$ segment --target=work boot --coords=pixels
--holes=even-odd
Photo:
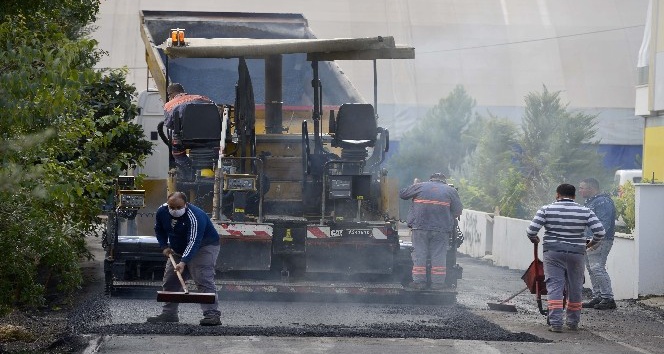
[[[147,323],[175,323],[179,322],[178,314],[174,313],[160,313],[162,314],[156,316],[150,317],[147,318]]]
[[[200,325],[203,326],[214,326],[219,325],[221,324],[220,320],[220,316],[212,315],[207,315],[202,319],[200,321]]]
[[[594,307],[594,309],[604,310],[609,309],[616,309],[616,307],[617,307],[615,302],[614,299],[602,299],[600,303],[596,304]]]
[[[408,288],[414,290],[425,290],[427,286],[428,285],[424,282],[410,282],[412,283],[408,284]]]
[[[573,331],[575,332],[579,330],[579,328],[578,324],[567,324],[567,328],[569,331]]]
[[[602,301],[601,297],[598,297],[591,300],[592,301],[585,302],[582,304],[582,308],[593,308]]]
[[[562,326],[555,326],[551,325],[550,327],[549,325],[549,331],[558,333],[562,333],[563,331],[563,330]]]

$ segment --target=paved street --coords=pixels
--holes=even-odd
[[[448,306],[380,304],[225,301],[221,303],[222,326],[209,328],[197,326],[201,313],[196,304],[183,304],[180,311],[181,324],[149,325],[144,323],[146,317],[159,312],[159,305],[154,299],[108,298],[96,295],[80,308],[83,314],[97,313],[97,316],[83,316],[79,324],[80,331],[89,335],[88,353],[123,353],[132,352],[155,353],[206,352],[241,353],[402,353],[408,351],[424,353],[527,353],[536,352],[559,353],[664,353],[664,313],[656,308],[643,306],[638,301],[620,301],[616,311],[583,310],[582,331],[575,333],[552,333],[547,331],[544,317],[538,312],[533,295],[524,293],[511,301],[519,308],[517,313],[489,311],[486,304],[504,299],[524,286],[520,278],[521,272],[492,266],[486,261],[461,256],[458,261],[464,268],[464,279],[459,282],[458,304]]]

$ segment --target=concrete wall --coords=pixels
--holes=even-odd
[[[639,271],[637,274],[639,295],[643,295],[660,294],[664,293],[664,272],[662,272],[662,254],[664,251],[664,239],[663,235],[664,225],[664,209],[662,201],[664,201],[664,185],[658,184],[636,184],[636,228],[635,232],[636,252],[636,261]]]
[[[494,261],[512,269],[526,269],[534,259],[533,249],[533,245],[528,239],[526,235],[526,229],[531,221],[498,216],[494,217],[494,224],[499,231],[494,230],[494,250],[493,257]],[[538,246],[538,256],[542,259],[542,249]]]
[[[613,292],[616,299],[633,299],[639,297],[638,285],[639,271],[637,265],[637,258],[636,243],[632,235],[620,234],[616,234],[612,249],[607,260],[607,269],[612,281]],[[586,287],[590,287],[590,279],[586,270]],[[664,287],[660,290],[659,294],[664,293]]]
[[[526,229],[531,221],[498,216],[487,213],[469,210],[464,210],[460,223],[460,228],[464,232],[465,240],[463,245],[459,248],[459,252],[474,257],[490,258],[495,265],[525,271],[534,259],[533,244],[526,238]],[[634,299],[640,295],[657,294],[664,294],[664,276],[654,268],[652,264],[659,268],[659,264],[655,260],[664,248],[664,238],[641,238],[640,247],[641,258],[638,257],[637,244],[633,235],[617,234],[612,250],[607,261],[607,268],[612,280],[614,295],[616,299]],[[591,288],[590,279],[586,270],[586,280],[585,287]],[[542,249],[538,246],[538,257],[542,260]],[[650,208],[653,213],[656,209],[663,213],[662,208]],[[647,274],[656,273],[645,277],[638,277],[643,273]],[[659,215],[659,219],[664,223],[664,215]],[[659,230],[664,229],[664,225],[658,225]],[[664,194],[664,186],[660,186],[662,194]],[[543,229],[539,235],[542,237]]]
[[[493,218],[491,214],[469,210],[465,210],[461,218],[460,227],[464,235],[464,241],[459,249],[460,252],[474,257],[483,257],[491,252],[493,225]]]

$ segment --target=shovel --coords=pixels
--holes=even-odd
[[[537,252],[538,250],[538,246],[537,242],[534,246],[534,260],[523,275],[522,278],[530,290],[531,293],[536,295],[536,300],[540,314],[547,316],[549,310],[544,308],[542,299],[542,295],[547,295],[543,262],[539,260]]]
[[[157,301],[160,302],[185,303],[194,303],[213,304],[216,300],[216,293],[190,293],[180,272],[175,269],[177,275],[183,288],[183,292],[157,291]],[[172,254],[169,254],[169,258],[174,268],[176,267],[176,264]]]
[[[515,305],[509,304],[505,304],[520,294],[529,289],[528,286],[527,286],[522,289],[499,303],[490,303],[492,302],[487,303],[488,306],[490,310],[509,312],[517,312],[517,309]]]
[[[526,283],[526,287],[508,298],[498,303],[488,303],[489,309],[493,310],[511,312],[517,312],[516,306],[509,304],[504,304],[523,292],[529,289],[532,293],[537,295],[538,306],[542,314],[546,314],[545,309],[543,309],[542,304],[541,295],[546,295],[546,287],[544,281],[543,262],[539,260],[537,252],[538,248],[538,244],[534,243],[534,259],[529,266],[521,278]]]

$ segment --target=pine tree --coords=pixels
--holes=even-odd
[[[552,201],[555,194],[555,187],[561,183],[577,184],[581,179],[591,176],[603,180],[608,172],[602,166],[603,157],[597,150],[598,142],[593,140],[596,133],[596,116],[578,112],[574,113],[569,111],[568,107],[561,102],[560,92],[550,92],[544,85],[542,93],[529,93],[525,98],[526,108],[522,124],[523,134],[519,142],[522,150],[519,159],[520,169],[523,176],[527,193],[522,201],[528,214],[534,214],[539,207]]]

